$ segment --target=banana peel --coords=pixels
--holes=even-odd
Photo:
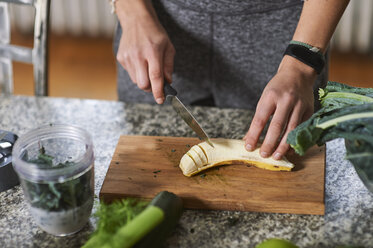
[[[290,171],[294,168],[294,164],[290,162],[285,158],[281,160],[276,160],[270,157],[266,158],[261,157],[259,153],[259,148],[251,152],[247,151],[245,148],[245,143],[243,140],[227,139],[217,139],[212,142],[214,147],[205,142],[192,146],[190,150],[182,156],[179,166],[185,176],[189,177],[207,169],[220,165],[239,164],[243,164],[252,165],[258,168],[274,171]]]

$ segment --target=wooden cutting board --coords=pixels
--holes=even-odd
[[[165,190],[175,193],[183,199],[184,207],[190,209],[230,210],[282,213],[309,214],[324,215],[325,157],[325,147],[314,147],[308,151],[306,155],[302,157],[295,155],[287,156],[289,160],[296,165],[292,172],[275,172],[244,165],[229,165],[211,169],[189,178],[183,175],[178,165],[181,158],[193,145],[201,142],[196,138],[151,136],[121,136],[118,143],[100,193],[100,198],[108,202],[118,198],[131,197],[151,199],[159,192]]]

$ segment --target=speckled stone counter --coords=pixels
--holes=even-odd
[[[188,210],[184,212],[178,227],[166,243],[166,247],[253,247],[266,238],[279,237],[290,240],[301,247],[334,247],[341,244],[360,245],[373,248],[373,195],[365,188],[350,163],[344,160],[345,150],[343,140],[335,140],[327,144],[326,177],[325,194],[326,212],[325,216],[259,213],[249,212],[205,211]],[[55,98],[41,98],[17,96],[8,97],[0,96],[0,129],[8,130],[20,135],[33,128],[50,123],[62,123],[79,125],[92,134],[95,147],[95,194],[98,194],[120,135],[129,134],[140,135],[195,136],[192,132],[174,112],[170,106],[156,106],[140,104],[126,104],[119,102]],[[40,230],[32,220],[20,186],[0,193],[0,247],[79,247],[87,240],[95,225],[95,221],[93,217],[83,230],[74,235],[60,238],[48,234]],[[211,137],[241,138],[247,130],[252,114],[245,110],[239,110],[195,107],[191,109]]]

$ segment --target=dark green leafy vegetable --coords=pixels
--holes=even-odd
[[[287,141],[298,154],[302,155],[312,146],[316,144],[321,145],[332,139],[341,138],[345,138],[346,153],[346,157],[354,166],[359,176],[368,189],[373,192],[373,88],[362,88],[354,87],[334,82],[328,82],[327,88],[318,90],[323,108],[317,112],[308,120],[301,124],[288,135]]]
[[[79,177],[59,183],[60,182],[35,182],[23,180],[24,186],[26,190],[24,191],[26,195],[30,200],[31,205],[34,207],[44,209],[50,211],[57,211],[66,210],[80,206],[92,198],[93,192],[93,188],[91,184],[92,175],[91,170],[89,170]],[[36,165],[41,169],[54,168],[52,169],[74,166],[74,162],[67,161],[64,163],[53,164],[53,157],[45,153],[44,147],[41,147],[37,159],[27,161]]]
[[[354,87],[339,83],[335,82],[328,82],[327,86],[323,89],[319,89],[319,99],[323,108],[327,108],[327,110],[330,110],[343,107],[349,105],[357,105],[367,103],[373,103],[373,88],[364,88]]]
[[[373,192],[373,145],[363,140],[345,140],[346,150],[346,158],[354,165],[355,169],[362,181],[369,190]]]
[[[303,155],[311,147],[316,144],[321,145],[330,140],[337,138],[355,139],[364,140],[373,145],[373,103],[369,104],[366,104],[335,109],[330,111],[326,108],[323,108],[314,114],[313,114],[311,118],[301,124],[288,135],[287,141],[290,145],[298,154]]]
[[[39,169],[46,169],[51,168],[56,169],[63,168],[75,165],[74,163],[70,161],[66,161],[63,163],[54,164],[53,161],[54,157],[47,154],[46,153],[44,146],[41,146],[40,150],[39,148],[39,154],[37,158],[32,160],[33,159],[28,159],[27,155],[26,153],[22,160],[28,161],[26,162],[32,163],[38,166]]]

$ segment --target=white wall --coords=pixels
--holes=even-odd
[[[110,13],[110,6],[108,0],[51,0],[51,12],[50,14],[52,31],[59,34],[67,33],[77,35],[104,36],[111,37],[115,26],[115,16]],[[348,51],[353,50],[364,53],[373,51],[373,0],[351,0],[351,1],[338,26],[332,41],[333,47],[342,51]],[[23,32],[32,32],[33,28],[33,13],[32,8],[23,6],[15,6],[13,5],[11,9],[12,25]]]
[[[115,16],[110,13],[111,6],[107,0],[51,0],[50,21],[52,32],[59,34],[69,33],[75,35],[106,36],[112,36],[115,25]],[[26,6],[12,4],[10,10],[12,18],[12,27],[26,33],[29,32],[33,32],[33,21],[34,13],[33,8]]]

